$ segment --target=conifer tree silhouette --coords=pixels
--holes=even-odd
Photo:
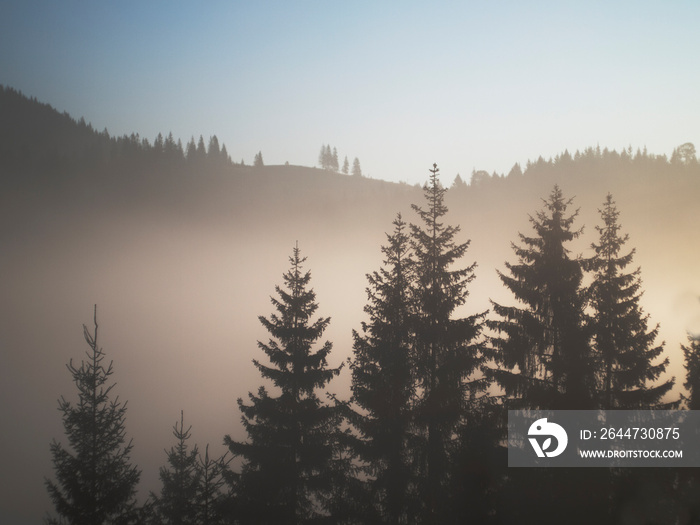
[[[593,273],[594,279],[589,291],[590,303],[593,308],[591,324],[593,329],[594,345],[598,360],[597,375],[601,396],[597,406],[607,409],[674,408],[679,402],[661,402],[661,398],[673,388],[674,378],[657,385],[651,385],[667,367],[669,360],[665,358],[657,364],[652,362],[663,353],[663,343],[655,347],[659,326],[647,330],[649,315],[644,315],[639,302],[642,294],[641,289],[640,268],[625,274],[625,269],[632,261],[635,250],[622,254],[622,249],[630,236],[620,234],[619,213],[611,194],[608,194],[600,213],[603,224],[595,227],[599,234],[599,242],[591,245],[596,254],[585,262],[585,267]]]
[[[393,234],[387,234],[387,244],[381,248],[385,257],[383,268],[366,276],[370,284],[367,289],[368,303],[364,309],[370,320],[362,324],[362,333],[353,330],[354,346],[354,357],[351,362],[352,376],[352,402],[360,409],[350,413],[349,419],[360,434],[352,447],[364,465],[363,471],[368,477],[368,502],[364,506],[364,521],[375,523],[404,523],[408,516],[417,514],[409,509],[415,486],[411,455],[416,446],[413,428],[413,403],[415,388],[412,370],[412,328],[411,287],[413,279],[414,262],[411,257],[409,239],[406,230],[406,224],[399,213],[393,224]]]
[[[271,380],[280,393],[276,396],[261,385],[257,394],[249,393],[249,405],[239,398],[238,402],[248,439],[244,442],[235,441],[227,435],[225,442],[234,456],[241,456],[245,462],[237,481],[241,523],[272,524],[309,523],[324,516],[324,504],[329,505],[335,477],[333,462],[337,448],[336,433],[340,418],[340,408],[321,403],[316,391],[340,373],[341,367],[329,368],[326,361],[333,345],[327,341],[317,351],[312,348],[330,323],[330,318],[311,319],[318,307],[313,290],[308,288],[311,277],[310,272],[303,270],[304,259],[296,245],[290,258],[291,268],[283,275],[284,287],[275,286],[279,298],[270,298],[277,312],[258,319],[272,336],[268,343],[259,342],[258,346],[269,358],[271,367],[256,360],[252,361],[265,379]]]
[[[580,235],[581,230],[571,230],[578,211],[568,216],[565,211],[572,201],[565,199],[559,187],[555,186],[543,209],[530,219],[536,235],[531,237],[519,234],[523,246],[512,245],[518,260],[515,264],[505,263],[510,275],[498,271],[500,278],[522,306],[505,306],[492,301],[494,311],[500,319],[487,321],[488,327],[503,335],[491,339],[492,348],[489,353],[499,368],[490,370],[490,375],[504,389],[510,407],[538,409],[595,409],[594,361],[591,354],[584,310],[585,302],[580,261],[570,257],[566,244]]]
[[[469,248],[470,240],[457,245],[454,239],[461,229],[457,226],[444,225],[442,221],[448,210],[444,203],[445,189],[439,182],[437,165],[433,164],[429,183],[422,188],[428,205],[425,209],[413,204],[412,208],[420,217],[422,225],[411,224],[411,244],[415,261],[415,280],[413,288],[415,344],[414,372],[418,394],[415,405],[415,421],[420,428],[425,441],[418,455],[421,497],[425,504],[423,521],[427,523],[444,523],[450,510],[448,500],[454,434],[489,384],[479,373],[485,360],[478,339],[483,328],[485,312],[460,319],[453,319],[454,311],[466,302],[468,294],[467,286],[474,278],[475,262],[466,268],[452,269],[452,265],[459,262]]]
[[[171,525],[198,524],[197,493],[199,481],[198,449],[196,445],[190,449],[187,442],[191,437],[191,426],[184,430],[184,412],[181,411],[180,423],[173,426],[173,433],[177,442],[170,450],[166,451],[168,467],[160,467],[160,477],[162,485],[160,495],[152,495],[154,502],[154,511],[158,518],[160,523]]]
[[[690,410],[700,410],[700,338],[699,336],[688,333],[688,345],[681,345],[684,356],[685,367],[686,371],[686,380],[683,386],[688,390],[687,407]]]
[[[55,440],[51,444],[56,481],[46,479],[45,484],[60,519],[48,518],[48,523],[68,523],[78,525],[94,525],[118,523],[138,523],[139,510],[136,506],[135,494],[140,475],[140,470],[129,461],[133,442],[126,442],[125,418],[126,414],[126,403],[111,397],[114,384],[108,384],[113,371],[112,361],[105,367],[103,363],[105,354],[98,344],[98,325],[95,305],[94,314],[94,329],[92,333],[83,325],[84,337],[89,347],[85,359],[78,368],[70,361],[67,367],[78,390],[78,403],[74,404],[62,397],[59,401],[59,409],[62,413],[64,427],[71,451]]]

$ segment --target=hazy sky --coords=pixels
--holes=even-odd
[[[694,1],[646,2],[338,2],[62,2],[6,1],[0,4],[0,82],[117,134],[137,132],[151,140],[160,131],[182,139],[215,134],[225,142],[233,160],[250,162],[260,149],[267,164],[316,165],[321,143],[336,145],[341,159],[359,157],[365,173],[376,178],[422,183],[432,162],[438,162],[445,176],[469,175],[474,168],[507,173],[514,163],[597,145],[618,149],[631,145],[669,156],[674,147],[687,141],[699,143],[700,81],[697,54],[700,49],[700,3]]]

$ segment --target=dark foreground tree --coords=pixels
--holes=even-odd
[[[198,460],[198,450],[196,445],[190,449],[187,442],[191,436],[191,427],[184,429],[184,414],[182,411],[180,422],[173,427],[173,434],[176,439],[176,445],[166,452],[168,465],[160,468],[160,477],[162,485],[160,496],[153,495],[154,503],[153,507],[158,523],[172,525],[197,524],[197,495],[199,481]]]
[[[505,306],[492,301],[494,311],[501,319],[488,321],[488,326],[502,336],[492,338],[491,356],[499,367],[491,371],[491,375],[504,390],[510,407],[537,409],[595,409],[594,362],[590,348],[584,313],[585,300],[582,285],[582,271],[580,259],[570,257],[566,244],[579,236],[582,231],[571,229],[578,212],[567,216],[566,211],[571,201],[564,198],[559,186],[555,186],[548,200],[544,201],[545,208],[530,219],[536,235],[531,237],[520,234],[522,246],[512,245],[518,260],[515,264],[505,263],[510,275],[498,272],[503,283],[514,295],[520,306]]]
[[[688,335],[688,345],[681,345],[684,356],[686,375],[686,379],[684,386],[688,392],[687,403],[688,410],[700,410],[700,336],[689,334]]]
[[[628,273],[624,271],[632,262],[635,249],[621,253],[629,235],[620,235],[619,213],[612,197],[609,193],[600,212],[603,224],[595,227],[599,234],[599,242],[591,245],[596,254],[586,262],[586,268],[593,272],[594,280],[590,287],[590,303],[593,309],[592,322],[595,352],[598,362],[597,373],[600,396],[598,403],[598,408],[611,409],[674,408],[679,402],[662,403],[661,398],[673,388],[674,380],[670,379],[660,384],[653,384],[665,370],[669,362],[668,357],[657,363],[653,362],[663,353],[663,343],[655,345],[659,327],[647,330],[649,315],[644,314],[640,304],[641,292],[640,268]]]
[[[470,413],[475,407],[488,384],[480,372],[485,360],[478,340],[483,327],[485,313],[454,319],[453,315],[457,308],[465,304],[468,293],[467,286],[474,278],[475,263],[463,268],[454,269],[453,265],[458,264],[468,249],[470,241],[457,244],[454,237],[461,231],[458,226],[445,225],[442,221],[448,210],[444,203],[445,188],[439,182],[437,165],[433,165],[429,183],[423,187],[428,207],[412,206],[422,220],[422,225],[411,225],[411,244],[415,261],[415,279],[413,287],[414,317],[414,371],[416,384],[415,421],[425,442],[417,452],[420,498],[425,504],[422,521],[426,523],[446,523],[452,514],[449,500],[452,467],[456,446],[455,436],[461,425],[469,424]]]
[[[407,522],[408,516],[415,515],[415,482],[411,458],[415,444],[412,440],[413,400],[415,392],[412,370],[411,340],[412,330],[411,288],[413,268],[406,225],[399,214],[394,222],[394,232],[387,236],[387,244],[381,248],[385,257],[383,268],[366,276],[369,282],[367,293],[369,301],[364,309],[370,320],[362,324],[362,333],[354,332],[354,358],[351,362],[352,376],[352,403],[359,409],[349,414],[349,418],[359,434],[352,447],[363,464],[367,480],[367,496],[363,505],[365,522],[398,524]]]
[[[62,412],[63,422],[70,449],[66,449],[60,442],[54,440],[51,445],[56,481],[46,479],[45,483],[59,519],[48,518],[48,523],[64,523],[80,525],[120,524],[137,523],[138,517],[135,496],[140,472],[130,461],[132,441],[126,442],[125,420],[126,404],[111,396],[114,383],[109,384],[110,377],[113,373],[112,361],[105,367],[103,362],[105,354],[98,344],[98,327],[95,306],[94,315],[94,329],[92,333],[83,325],[84,336],[89,348],[85,359],[78,368],[70,361],[67,367],[78,390],[78,401],[75,405],[61,396],[58,409]]]
[[[227,471],[228,465],[226,454],[218,458],[210,458],[209,453],[209,445],[206,445],[204,455],[199,454],[197,460],[198,475],[197,496],[197,507],[198,525],[218,525],[224,523],[225,509],[226,505],[230,504],[233,494],[223,494],[222,489],[225,483],[224,475]]]
[[[268,343],[257,343],[269,358],[271,366],[253,361],[263,377],[272,381],[280,394],[274,395],[261,385],[257,394],[249,393],[250,405],[238,400],[248,440],[244,442],[235,441],[228,435],[224,441],[234,455],[245,459],[237,483],[239,517],[240,523],[270,524],[293,524],[310,523],[324,517],[333,497],[337,443],[336,439],[340,416],[338,407],[322,403],[315,390],[323,387],[340,372],[340,368],[329,368],[326,361],[333,344],[326,342],[316,351],[312,347],[320,339],[331,318],[311,319],[318,307],[313,290],[308,288],[311,276],[301,268],[305,258],[301,258],[299,248],[295,247],[290,259],[291,269],[283,275],[285,287],[275,287],[279,298],[270,298],[277,312],[258,319],[272,336]]]
[[[222,477],[226,462],[224,458],[210,458],[207,446],[203,457],[195,444],[191,449],[187,443],[191,436],[191,426],[184,430],[184,415],[181,411],[181,421],[173,426],[173,434],[176,440],[176,445],[166,452],[168,465],[160,468],[160,477],[162,485],[160,495],[152,494],[152,507],[154,523],[161,525],[209,525],[221,523],[224,497],[220,490],[224,482]]]
[[[566,214],[571,200],[565,199],[560,188],[555,186],[548,199],[544,201],[544,209],[529,219],[536,233],[531,236],[520,234],[521,246],[513,244],[518,263],[506,263],[507,273],[499,273],[500,278],[516,298],[517,306],[505,306],[492,301],[497,318],[487,323],[498,335],[492,338],[490,354],[498,368],[488,371],[505,394],[504,409],[596,409],[595,359],[591,349],[589,324],[584,313],[585,291],[582,286],[583,273],[580,258],[572,258],[567,245],[582,233],[572,228],[578,212]],[[510,469],[499,496],[498,513],[501,521],[507,523],[573,524],[610,523],[610,480],[607,470],[599,469]]]

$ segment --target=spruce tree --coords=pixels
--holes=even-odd
[[[487,386],[487,382],[479,375],[484,359],[477,340],[483,327],[485,313],[453,320],[454,310],[465,304],[468,293],[467,286],[474,278],[475,262],[466,268],[452,269],[453,265],[461,260],[469,247],[470,241],[457,244],[454,239],[461,229],[457,226],[444,225],[442,221],[448,210],[444,203],[445,189],[438,180],[439,169],[434,163],[429,182],[423,189],[427,204],[426,209],[412,205],[422,221],[421,226],[411,224],[411,245],[415,260],[415,279],[413,288],[415,341],[414,346],[414,371],[418,395],[415,407],[415,420],[425,439],[419,458],[419,474],[421,478],[421,498],[426,504],[423,521],[429,523],[445,522],[450,511],[448,501],[451,459],[455,448],[453,437]]]
[[[197,149],[196,151],[197,157],[199,161],[204,161],[206,158],[207,153],[206,148],[203,137],[204,136],[200,135],[197,145]]]
[[[209,446],[206,444],[204,455],[199,454],[197,460],[197,467],[199,472],[197,490],[197,507],[198,525],[216,525],[224,523],[224,507],[227,501],[226,495],[223,494],[221,490],[225,483],[224,475],[227,470],[228,462],[225,455],[219,458],[214,459],[209,456]]]
[[[78,403],[74,404],[62,397],[58,402],[70,450],[54,439],[50,447],[57,481],[45,480],[46,486],[60,520],[49,518],[48,523],[67,523],[77,525],[92,525],[124,523],[136,523],[138,519],[135,496],[141,471],[129,461],[133,443],[126,440],[125,420],[127,404],[120,402],[119,397],[111,398],[115,383],[109,384],[113,371],[112,361],[106,367],[104,361],[105,353],[98,345],[98,327],[95,305],[94,314],[94,329],[92,333],[83,325],[84,337],[89,347],[85,359],[78,368],[70,361],[67,367],[78,390]]]
[[[348,156],[345,156],[342,167],[342,173],[347,175],[348,173],[349,175],[349,163],[347,157]]]
[[[684,356],[686,375],[686,380],[684,386],[688,392],[687,407],[690,410],[700,410],[700,336],[695,336],[689,333],[688,336],[688,345],[681,345]]]
[[[411,289],[413,266],[405,223],[399,214],[395,220],[393,233],[387,236],[387,244],[381,248],[385,257],[383,268],[366,276],[369,282],[367,293],[369,302],[363,310],[369,315],[369,322],[363,322],[361,334],[353,330],[354,346],[354,358],[351,362],[352,378],[352,403],[360,409],[350,414],[350,419],[359,434],[353,448],[364,465],[364,471],[369,480],[367,486],[370,504],[365,505],[367,513],[363,516],[365,522],[398,524],[406,522],[407,516],[416,512],[408,512],[415,485],[411,468],[412,402],[415,392],[412,370],[411,341],[412,328]]]
[[[331,167],[336,173],[339,169],[339,162],[338,158],[337,149],[334,147],[332,151],[331,160]]]
[[[640,268],[625,273],[626,268],[631,264],[635,250],[621,253],[630,236],[620,234],[619,213],[611,194],[608,194],[600,213],[603,224],[595,227],[599,234],[599,242],[590,245],[596,254],[586,262],[585,267],[593,273],[593,282],[589,288],[590,301],[593,311],[592,323],[595,350],[598,361],[597,370],[599,396],[598,407],[607,409],[673,408],[677,403],[662,403],[661,399],[674,386],[673,378],[655,386],[650,384],[658,379],[668,365],[668,357],[653,365],[653,362],[663,353],[663,343],[655,345],[659,327],[647,330],[649,315],[644,314],[640,305],[641,291]]]
[[[584,310],[585,304],[581,263],[578,258],[571,258],[566,244],[579,236],[582,230],[572,230],[578,211],[567,216],[566,211],[572,200],[565,199],[559,187],[555,186],[544,206],[530,221],[535,231],[535,236],[519,235],[523,246],[512,245],[518,260],[516,264],[505,263],[509,274],[497,272],[503,283],[513,294],[521,306],[505,306],[492,301],[494,311],[500,319],[488,321],[488,326],[502,336],[493,337],[490,355],[498,367],[490,371],[491,375],[504,390],[510,407],[537,409],[595,409],[594,361],[591,354]]]
[[[355,176],[360,177],[362,176],[362,172],[359,159],[355,157],[353,162],[351,175]]]
[[[514,263],[505,263],[508,273],[497,272],[503,283],[513,294],[518,304],[514,307],[491,302],[497,317],[486,324],[498,334],[491,338],[490,356],[498,367],[488,372],[504,392],[504,409],[570,410],[597,408],[595,361],[591,347],[590,329],[584,311],[586,304],[582,265],[579,257],[572,258],[567,245],[583,232],[573,228],[578,211],[566,214],[572,200],[565,199],[560,188],[556,185],[541,210],[529,218],[535,233],[531,236],[520,234],[521,245],[512,245],[518,260]],[[592,469],[544,469],[510,470],[499,495],[498,514],[503,522],[552,524],[571,523],[583,524],[607,522],[609,515],[611,479],[608,470]],[[505,429],[505,412],[501,424]]]
[[[153,507],[159,523],[171,525],[194,525],[198,523],[197,493],[200,475],[198,460],[198,449],[196,445],[190,449],[187,442],[191,436],[191,426],[184,430],[184,413],[181,412],[180,423],[173,426],[173,434],[178,442],[166,453],[169,467],[160,467],[160,477],[162,485],[160,496],[153,495],[154,503]]]
[[[308,288],[311,276],[302,266],[304,262],[297,245],[290,258],[291,268],[283,276],[285,287],[275,286],[279,298],[272,297],[271,301],[277,312],[258,319],[272,336],[268,343],[259,342],[258,346],[270,359],[270,367],[254,359],[254,364],[263,377],[272,381],[279,393],[271,393],[262,385],[256,394],[249,393],[250,404],[237,400],[248,439],[244,442],[235,441],[227,435],[225,442],[234,456],[243,457],[244,463],[238,481],[238,492],[241,523],[272,524],[308,523],[325,515],[323,506],[331,496],[335,474],[333,467],[337,447],[335,438],[339,420],[339,408],[321,403],[316,391],[340,373],[340,368],[328,368],[327,360],[333,344],[326,342],[317,351],[312,348],[330,323],[330,318],[311,319],[318,307],[313,289]]]
[[[322,144],[319,154],[318,161],[319,164],[322,169],[326,169],[327,167],[326,145]]]

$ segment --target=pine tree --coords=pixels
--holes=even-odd
[[[61,396],[58,409],[62,412],[63,422],[71,452],[55,439],[50,446],[57,481],[44,480],[57,513],[62,517],[58,520],[49,518],[48,523],[67,523],[77,525],[94,525],[118,523],[136,523],[138,518],[135,497],[140,471],[130,461],[132,441],[126,442],[125,420],[127,404],[111,398],[114,384],[107,385],[113,372],[112,361],[105,367],[103,363],[105,354],[98,344],[98,327],[95,305],[94,316],[94,330],[92,334],[84,324],[83,333],[89,349],[79,368],[71,360],[67,366],[78,389],[78,401],[75,405]]]
[[[191,138],[186,147],[186,158],[188,162],[196,162],[197,158],[197,147],[195,143],[194,137]]]
[[[170,132],[165,140],[163,148],[164,154],[167,159],[173,161],[177,161],[182,159],[183,155],[182,148],[175,141],[172,132]]]
[[[355,157],[353,162],[352,169],[352,175],[355,176],[361,177],[362,176],[362,172],[359,159]]]
[[[215,162],[219,162],[221,154],[221,150],[217,136],[213,134],[210,138],[208,149],[208,155],[209,159]]]
[[[442,221],[448,210],[444,203],[445,189],[438,180],[439,169],[434,163],[429,182],[423,189],[428,205],[426,209],[412,205],[424,225],[420,226],[411,224],[411,244],[415,260],[414,302],[415,306],[415,374],[419,395],[416,401],[416,421],[424,436],[425,442],[420,453],[420,475],[423,479],[423,493],[420,498],[426,503],[424,521],[431,523],[445,522],[449,509],[448,500],[453,436],[465,419],[469,418],[470,409],[489,384],[482,378],[474,378],[481,370],[484,360],[477,340],[483,327],[485,313],[458,319],[451,318],[456,309],[465,304],[468,293],[467,286],[474,278],[475,263],[463,269],[451,269],[452,265],[459,262],[469,248],[470,240],[457,245],[454,239],[461,229],[457,226],[445,226]]]
[[[566,217],[566,211],[572,200],[565,200],[559,187],[555,186],[548,200],[544,201],[545,209],[529,219],[537,236],[530,237],[520,234],[520,239],[524,246],[512,245],[518,260],[516,264],[505,263],[510,275],[498,272],[500,278],[522,306],[503,306],[492,301],[494,312],[502,319],[488,321],[488,326],[503,336],[492,338],[491,356],[499,367],[490,371],[493,378],[505,391],[510,407],[538,409],[595,409],[593,365],[584,313],[585,300],[582,285],[582,270],[580,260],[570,258],[566,244],[579,236],[582,230],[571,230],[578,211]]]
[[[349,163],[347,157],[348,156],[345,156],[342,168],[342,173],[347,175],[348,173],[349,175]]]
[[[154,141],[153,150],[155,154],[159,157],[163,154],[164,150],[164,139],[161,133],[159,133]]]
[[[371,505],[365,505],[367,512],[363,521],[375,523],[405,523],[407,515],[414,515],[415,511],[407,512],[415,483],[412,479],[411,461],[412,403],[415,392],[412,372],[411,339],[411,289],[413,266],[405,223],[399,214],[393,223],[395,228],[392,234],[387,236],[387,245],[380,248],[385,256],[383,268],[367,275],[369,285],[367,292],[369,302],[364,309],[370,321],[362,324],[362,334],[353,330],[354,346],[354,358],[351,363],[353,395],[351,401],[360,409],[350,414],[349,418],[360,434],[353,448],[365,466],[364,470],[370,481],[367,488]]]
[[[338,158],[337,149],[334,147],[332,151],[331,160],[331,168],[332,170],[337,172],[339,169],[339,162]]]
[[[505,263],[509,274],[497,272],[503,283],[513,293],[519,305],[505,306],[492,301],[494,312],[500,319],[487,321],[487,326],[500,335],[492,337],[489,355],[498,367],[488,372],[505,393],[503,408],[514,409],[567,410],[596,408],[595,360],[590,345],[591,339],[588,321],[584,313],[586,292],[582,286],[583,271],[580,259],[571,257],[567,244],[579,236],[582,230],[572,229],[579,211],[566,215],[572,200],[565,199],[559,187],[555,186],[544,206],[530,221],[535,231],[533,237],[519,234],[522,245],[512,244],[518,263]],[[540,469],[524,471],[509,472],[499,497],[498,511],[503,522],[548,524],[609,522],[611,480],[609,472],[598,469]],[[505,427],[505,413],[501,425]]]
[[[197,460],[197,466],[199,474],[197,490],[197,507],[198,525],[216,525],[223,523],[224,505],[226,501],[226,496],[222,494],[221,489],[225,483],[224,476],[228,463],[225,456],[215,459],[210,458],[209,453],[209,446],[206,445],[204,456],[199,454]]]
[[[184,415],[182,411],[180,422],[173,427],[173,433],[178,443],[166,452],[169,467],[160,467],[160,477],[162,485],[160,496],[152,495],[154,502],[154,509],[160,523],[171,525],[197,524],[197,493],[200,474],[198,468],[198,449],[196,445],[190,449],[187,443],[191,436],[191,425],[186,431],[184,427]]]
[[[311,319],[317,308],[314,291],[308,288],[311,272],[301,270],[305,259],[300,257],[300,249],[296,246],[290,259],[291,267],[284,275],[285,288],[275,287],[279,298],[270,298],[277,312],[268,318],[261,316],[259,320],[272,336],[267,344],[259,342],[258,346],[270,358],[271,366],[267,366],[256,360],[252,361],[263,377],[271,380],[280,392],[278,396],[272,396],[263,385],[256,394],[249,393],[250,405],[238,400],[244,427],[248,434],[247,442],[237,442],[226,435],[225,442],[234,456],[241,456],[245,460],[239,479],[239,495],[243,523],[287,524],[306,523],[325,515],[320,507],[329,500],[334,474],[332,465],[336,451],[334,439],[339,420],[339,408],[321,403],[315,391],[340,373],[340,368],[329,368],[326,361],[333,345],[327,341],[316,352],[312,348],[330,323],[330,318]]]
[[[687,407],[690,410],[700,410],[700,338],[689,333],[687,337],[689,342],[688,346],[681,345],[684,357],[686,372],[686,380],[684,386],[688,392]]]
[[[620,234],[619,213],[611,194],[608,194],[602,210],[599,210],[603,222],[602,226],[596,226],[600,241],[591,245],[596,255],[585,262],[586,269],[592,271],[594,280],[590,287],[590,303],[593,308],[592,324],[595,350],[599,361],[598,370],[598,386],[601,397],[598,403],[599,408],[610,409],[670,408],[678,403],[661,403],[661,399],[674,386],[673,378],[653,387],[648,384],[657,380],[668,364],[668,357],[656,364],[651,363],[663,353],[663,343],[655,347],[654,342],[658,334],[659,326],[647,331],[649,315],[644,315],[640,305],[641,289],[640,268],[625,274],[625,270],[631,263],[635,252],[634,248],[626,254],[620,253],[629,236]]]
[[[264,166],[263,156],[262,155],[261,151],[260,151],[255,155],[254,160],[254,167],[259,168]]]
[[[319,164],[322,169],[327,169],[326,144],[322,144],[319,154],[318,161]]]
[[[200,162],[207,158],[206,157],[207,153],[206,148],[203,137],[204,136],[200,135],[197,145],[197,158]]]

